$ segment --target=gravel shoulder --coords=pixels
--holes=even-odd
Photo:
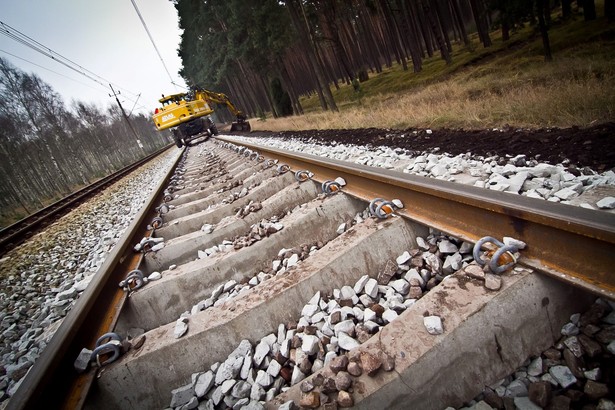
[[[348,144],[377,147],[394,147],[417,153],[430,152],[437,148],[440,153],[446,152],[453,156],[469,152],[479,156],[499,156],[523,154],[543,162],[555,164],[564,162],[577,168],[588,167],[598,172],[603,172],[615,167],[615,123],[611,122],[586,128],[573,127],[569,128],[524,129],[510,127],[480,130],[446,129],[410,129],[402,130],[369,128],[365,129],[339,130],[314,130],[265,133],[261,132],[252,132],[250,136],[258,137],[265,136],[284,140],[291,139],[305,143],[309,142],[327,145]]]
[[[238,142],[245,141],[277,148],[345,161],[469,185],[597,210],[615,211],[615,123],[607,123],[584,129],[575,128],[531,130],[510,128],[472,131],[443,129],[439,130],[423,129],[394,130],[386,129],[319,130],[291,132],[252,133],[248,136],[234,136]]]

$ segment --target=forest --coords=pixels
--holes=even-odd
[[[410,72],[421,72],[424,59],[438,54],[449,65],[452,60],[452,44],[475,46],[469,39],[470,33],[476,33],[481,47],[489,48],[492,44],[491,33],[497,29],[503,41],[508,41],[516,30],[527,25],[533,25],[542,38],[545,60],[551,60],[549,33],[552,9],[560,8],[564,20],[570,18],[573,8],[573,0],[254,0],[175,0],[174,4],[178,12],[180,28],[184,30],[179,50],[184,65],[180,73],[189,84],[223,91],[237,98],[241,107],[252,116],[263,116],[266,112],[278,117],[304,113],[299,97],[317,94],[321,110],[339,110],[330,87],[339,88],[341,84],[352,85],[357,91],[369,76],[397,63]],[[585,21],[595,20],[597,12],[594,0],[574,1],[576,8],[582,7]],[[615,0],[604,0],[605,14],[613,21]]]
[[[26,73],[11,65],[7,60],[0,58],[0,227],[31,213],[66,195],[107,175],[168,144],[170,140],[154,128],[150,118],[143,115],[132,115],[130,121],[144,148],[139,147],[133,134],[118,107],[109,106],[106,110],[74,100],[71,107],[67,107],[58,93],[36,75]]]

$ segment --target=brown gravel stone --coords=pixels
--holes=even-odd
[[[296,349],[301,347],[302,343],[302,340],[296,335],[294,335],[291,343],[291,347]]]
[[[577,337],[582,347],[585,354],[591,358],[598,356],[602,351],[600,344],[591,339],[585,335],[583,333]]]
[[[563,341],[564,346],[568,348],[577,358],[582,358],[583,356],[583,350],[581,344],[580,344],[577,336],[573,336],[569,337]]]
[[[348,356],[350,362],[353,362],[360,363],[361,359],[360,357],[361,353],[360,351],[356,350],[351,350],[353,351],[348,352],[347,356]]]
[[[548,407],[546,408],[549,410],[568,410],[570,409],[571,399],[565,396],[555,396],[551,401]]]
[[[410,266],[418,269],[422,268],[424,261],[422,257],[423,256],[414,256],[416,257],[412,257],[410,261]]]
[[[361,360],[361,366],[364,371],[370,376],[374,376],[380,368],[382,366],[382,362],[380,358],[368,352],[364,352],[360,354]]]
[[[361,367],[358,363],[354,362],[350,362],[348,365],[347,370],[350,375],[357,377],[361,376],[362,372],[362,368]]]
[[[556,361],[560,359],[561,357],[561,353],[559,350],[552,348],[550,348],[543,353],[546,358],[552,360]]]
[[[586,312],[581,315],[580,322],[581,326],[585,326],[589,324],[598,324],[603,316],[605,315],[608,309],[607,306],[601,303],[594,303]]]
[[[299,365],[299,370],[306,375],[311,373],[312,363],[306,356]]]
[[[564,394],[571,399],[572,402],[578,402],[583,396],[583,392],[578,390],[570,389],[568,390],[566,390]]]
[[[612,328],[607,328],[603,329],[597,333],[596,332],[595,339],[599,342],[605,344],[607,344],[614,340],[615,340],[615,326],[610,327]]]
[[[411,286],[409,291],[408,298],[411,299],[417,299],[421,297],[423,293],[421,287],[419,286]]]
[[[372,335],[370,333],[368,329],[362,324],[358,324],[355,328],[356,337],[357,339],[361,344],[365,342],[370,339]]]
[[[318,329],[316,326],[313,326],[309,325],[304,328],[304,333],[308,335],[316,335],[316,333]]]
[[[341,311],[337,310],[338,311],[333,312],[330,317],[330,323],[333,325],[339,323],[341,320]]]
[[[514,403],[514,399],[511,397],[502,397],[504,408],[506,410],[517,410],[515,405]]]
[[[427,282],[426,286],[426,290],[430,290],[434,288],[438,283],[436,278],[434,277],[433,277]]]
[[[385,309],[384,307],[377,303],[371,307],[371,311],[372,310],[376,313],[377,317],[382,317],[383,312],[384,314]]]
[[[608,395],[609,391],[607,385],[602,383],[595,382],[591,380],[588,380],[585,385],[584,392],[590,399],[595,400],[599,399]]]
[[[336,374],[341,371],[345,371],[346,370],[349,363],[348,357],[346,355],[342,355],[336,357],[331,360],[330,365],[330,369]]]
[[[339,301],[339,305],[342,307],[353,307],[354,303],[353,305],[352,299],[340,299]]]
[[[504,406],[502,398],[498,396],[496,392],[492,389],[488,387],[486,387],[483,392],[484,400],[484,401],[492,407],[498,409],[502,409]]]
[[[583,370],[584,366],[582,359],[577,358],[570,350],[566,348],[563,355],[564,356],[564,360],[566,364],[576,378],[584,378]]]
[[[320,405],[320,394],[317,392],[310,392],[308,393],[304,393],[299,403],[301,407],[312,408],[318,408]]]
[[[11,377],[12,380],[16,382],[20,380],[25,376],[29,369],[30,368],[22,367],[24,368],[20,368],[12,372]]]
[[[348,408],[353,406],[354,402],[352,397],[348,392],[344,391],[340,391],[338,395],[337,401],[339,406],[339,407]]]
[[[597,332],[601,330],[600,327],[592,324],[588,324],[588,325],[581,328],[581,332],[585,335],[591,337],[593,337]]]
[[[335,383],[335,379],[331,377],[325,377],[323,381],[321,391],[326,394],[333,393],[337,391],[337,389]]]
[[[322,386],[323,383],[325,378],[322,374],[319,373],[311,379],[312,384],[315,386]]]
[[[385,265],[382,271],[378,272],[377,280],[378,284],[383,285],[387,285],[395,274],[397,269],[397,264],[389,259]]]
[[[529,397],[531,401],[540,406],[544,408],[548,405],[551,399],[552,393],[552,387],[550,383],[546,381],[539,381],[541,382],[531,383],[529,387]]]
[[[284,357],[280,351],[279,351],[274,354],[274,360],[276,360],[279,364],[283,366],[289,358]]]
[[[342,391],[348,391],[352,385],[352,379],[348,373],[344,371],[340,371],[336,376],[335,381],[335,383],[337,390]]]
[[[292,376],[292,368],[288,367],[283,367],[280,372],[280,376],[288,383],[290,383]]]
[[[314,385],[311,381],[305,380],[300,383],[300,390],[305,393],[307,393],[313,390],[315,386]]]

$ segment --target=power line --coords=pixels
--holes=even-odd
[[[155,43],[153,38],[145,22],[135,1],[136,0],[130,0],[144,28],[157,54],[170,80],[171,84],[176,86],[179,85],[175,83],[166,65],[158,48]]]
[[[76,63],[68,58],[60,54],[16,29],[1,21],[0,22],[0,32],[6,36],[61,64],[73,71],[104,87],[107,91],[110,90],[110,83],[129,94],[136,96],[137,94],[125,88],[113,83]],[[125,96],[128,100],[133,101],[133,100]]]
[[[73,78],[65,75],[56,71],[55,71],[26,59],[4,50],[0,49],[0,52],[4,53],[18,59],[28,63],[45,70],[65,78],[78,83],[82,85],[93,89],[102,92],[104,92],[90,85]]]

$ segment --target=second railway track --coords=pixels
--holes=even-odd
[[[559,329],[574,312],[585,309],[593,298],[587,291],[614,298],[615,282],[610,270],[615,260],[615,220],[613,215],[465,187],[390,172],[309,158],[261,147],[240,147],[222,137],[187,149],[169,183],[160,186],[168,191],[156,197],[157,212],[148,209],[134,225],[135,235],[120,246],[98,282],[84,294],[9,404],[16,409],[53,402],[69,407],[85,403],[86,408],[159,408],[201,404],[205,408],[278,406],[286,402],[322,404],[329,400],[364,408],[404,408],[410,400],[416,408],[459,407],[482,391],[483,386],[505,376],[528,358],[557,341],[552,329]],[[492,279],[501,284],[485,286],[485,280],[473,278],[464,271],[472,261],[471,243],[484,236],[514,237],[528,243],[516,268]],[[112,330],[135,343],[143,332],[145,340],[105,367],[74,377],[73,362],[83,347],[92,349],[97,336]],[[337,363],[333,358],[346,355],[360,364],[365,372],[350,379],[352,387],[327,386]],[[158,250],[136,255],[131,249],[144,235],[143,227],[158,213],[163,224],[149,234],[165,243],[148,243]],[[138,267],[147,276],[161,277],[127,294],[117,287],[128,271]],[[383,220],[369,216],[368,201],[401,199],[404,207]],[[342,177],[346,184],[329,195],[322,194],[322,183]],[[443,321],[443,334],[433,335],[426,330],[425,317]],[[314,174],[309,178],[297,177],[294,172],[304,170]],[[306,393],[303,378],[317,386]],[[55,379],[53,373],[69,376]]]

